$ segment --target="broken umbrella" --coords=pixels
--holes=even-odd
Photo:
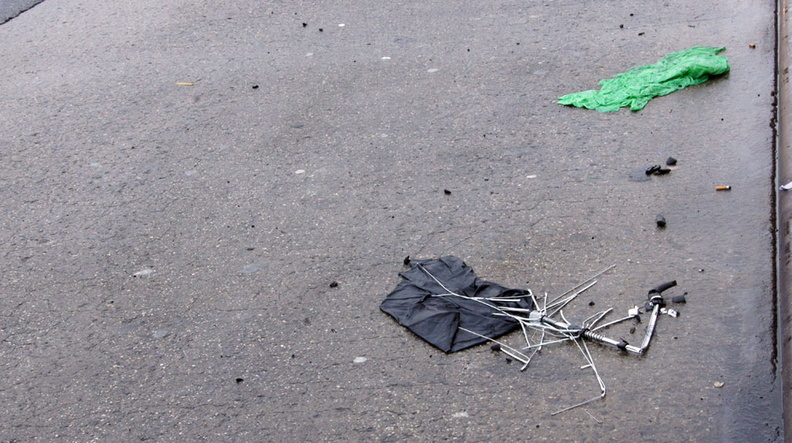
[[[454,352],[490,341],[496,343],[497,348],[523,364],[522,370],[526,369],[531,359],[543,346],[568,341],[574,342],[588,363],[583,368],[590,368],[596,377],[600,391],[599,396],[557,411],[554,415],[605,397],[606,389],[587,346],[587,342],[597,343],[634,355],[643,355],[648,348],[660,313],[676,316],[676,311],[665,308],[662,292],[676,285],[675,281],[666,283],[650,290],[645,308],[650,317],[641,346],[631,345],[624,340],[615,340],[602,335],[599,331],[615,324],[632,319],[640,321],[638,306],[629,310],[627,316],[604,324],[599,324],[613,309],[602,311],[582,321],[579,325],[570,322],[564,317],[563,308],[596,283],[595,278],[613,268],[609,267],[564,294],[549,301],[546,294],[540,301],[530,290],[510,289],[495,283],[482,280],[458,257],[449,256],[434,260],[404,261],[412,265],[411,269],[400,274],[403,279],[381,304],[380,308],[425,341],[446,352]],[[520,350],[497,341],[499,337],[518,329],[522,332],[527,345]]]

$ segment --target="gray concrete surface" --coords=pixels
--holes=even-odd
[[[783,382],[784,424],[785,436],[792,436],[792,418],[789,413],[792,409],[792,396],[789,391],[792,387],[792,371],[788,362],[792,355],[792,292],[792,201],[788,190],[780,189],[792,180],[792,128],[788,119],[789,114],[792,109],[792,93],[789,82],[789,72],[792,49],[789,39],[790,26],[789,9],[790,5],[784,1],[779,3],[778,24],[778,49],[777,82],[778,96],[777,173],[776,185],[780,188],[776,199],[777,209],[778,243],[777,247],[778,261],[779,325],[779,346],[782,359],[781,371]]]
[[[506,2],[209,2],[194,0],[146,0],[116,4],[49,0],[0,27],[0,181],[3,278],[0,283],[0,440],[312,441],[362,440],[783,441],[777,343],[774,212],[775,5],[743,1],[662,3],[550,1],[536,4]],[[525,373],[484,346],[448,356],[428,347],[377,309],[381,300],[396,285],[403,258],[448,255],[462,256],[483,278],[557,295],[609,264],[618,265],[566,313],[581,318],[610,305],[620,313],[644,300],[647,288],[675,278],[689,299],[679,318],[661,318],[650,352],[640,359],[593,347],[592,352],[609,390],[605,400],[553,417],[549,413],[596,394],[596,385],[571,345],[547,349]],[[694,45],[724,45],[733,70],[724,77],[653,101],[642,112],[605,114],[555,105],[558,95],[594,87],[600,79]],[[670,175],[639,182],[630,175],[671,155],[680,161]],[[664,231],[654,227],[658,212],[669,221]],[[732,185],[731,192],[715,192],[715,185]],[[631,337],[626,325],[613,333]]]
[[[0,4],[0,24],[4,23],[36,5],[42,2],[44,0],[3,0]]]

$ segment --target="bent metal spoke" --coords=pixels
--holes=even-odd
[[[546,293],[541,304],[530,290],[525,297],[530,297],[533,302],[533,309],[520,308],[511,306],[499,305],[499,302],[510,302],[514,299],[483,298],[467,297],[452,292],[424,268],[421,269],[442,286],[446,293],[432,295],[438,297],[455,296],[477,301],[492,308],[492,315],[507,317],[519,323],[526,344],[521,351],[502,342],[465,328],[459,329],[495,343],[500,351],[523,364],[520,370],[525,370],[536,353],[545,346],[570,341],[574,342],[586,363],[580,369],[591,369],[599,388],[599,395],[552,413],[553,416],[591,403],[606,397],[607,390],[586,342],[593,342],[637,356],[643,355],[647,350],[652,338],[657,318],[664,304],[661,293],[665,290],[676,285],[676,282],[670,282],[650,290],[647,310],[651,307],[650,319],[640,347],[630,345],[624,340],[614,340],[596,332],[634,318],[640,321],[638,306],[630,309],[627,316],[598,326],[596,325],[614,310],[612,308],[596,313],[583,321],[581,326],[574,325],[564,317],[563,309],[584,292],[596,284],[595,278],[614,268],[614,264],[549,302]],[[529,338],[528,329],[541,336],[533,341]],[[526,355],[523,351],[529,351],[531,355]],[[554,319],[557,314],[561,319]],[[553,338],[547,341],[548,335]]]

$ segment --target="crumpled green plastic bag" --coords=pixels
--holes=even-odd
[[[705,82],[712,77],[729,71],[728,58],[716,54],[726,49],[725,47],[694,47],[690,49],[669,54],[653,65],[638,66],[616,75],[611,79],[600,80],[601,89],[584,91],[559,97],[558,104],[567,105],[607,112],[617,111],[622,107],[629,106],[632,111],[642,110],[652,98],[669,94],[680,89]]]

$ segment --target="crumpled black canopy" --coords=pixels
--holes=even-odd
[[[429,343],[446,352],[456,352],[487,341],[486,339],[460,329],[464,328],[490,338],[496,338],[508,333],[519,327],[518,322],[508,317],[493,315],[498,310],[481,302],[451,295],[451,292],[467,297],[491,298],[496,297],[506,298],[522,296],[528,294],[527,290],[506,288],[498,284],[478,279],[472,269],[457,257],[448,256],[437,259],[410,261],[411,269],[399,274],[403,279],[382,303],[380,309]],[[522,298],[516,302],[499,301],[497,305],[534,309],[531,298]]]

